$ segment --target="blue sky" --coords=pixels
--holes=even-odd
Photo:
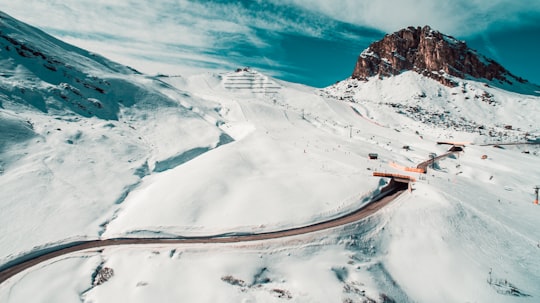
[[[230,70],[243,66],[250,66],[281,79],[321,87],[326,86],[350,76],[359,53],[372,42],[382,38],[386,34],[410,25],[417,26],[429,25],[433,28],[467,42],[471,47],[496,60],[515,74],[536,83],[540,83],[540,58],[537,54],[540,47],[540,1],[512,0],[380,0],[376,1],[356,0],[329,1],[325,0],[250,0],[236,1],[214,0],[166,0],[154,1],[132,0],[28,0],[22,1],[0,0],[0,7],[7,13],[62,39],[148,73],[180,74]]]

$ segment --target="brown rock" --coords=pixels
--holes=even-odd
[[[450,79],[448,75],[463,78],[483,78],[490,81],[497,80],[511,84],[516,81],[523,83],[528,81],[513,75],[496,62],[481,55],[469,48],[464,42],[431,29],[428,25],[424,27],[408,27],[392,34],[387,34],[382,40],[375,42],[360,54],[352,75],[354,79],[364,80],[377,75],[381,78],[399,74],[405,71],[413,71],[436,80],[447,86],[456,86],[455,82]]]

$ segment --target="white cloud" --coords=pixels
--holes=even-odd
[[[375,0],[343,0],[339,1],[315,0],[270,0],[276,3],[285,4],[293,4],[304,9],[322,13],[332,18],[358,25],[372,27],[387,32],[392,32],[408,26],[416,26],[429,25],[443,32],[453,35],[465,36],[474,35],[494,27],[519,25],[523,22],[538,22],[538,20],[523,18],[527,15],[540,15],[540,1],[504,0]]]
[[[232,63],[223,59],[222,54],[230,52],[230,48],[241,42],[260,48],[272,47],[268,42],[259,36],[258,32],[298,32],[305,35],[321,35],[321,29],[317,24],[312,25],[308,19],[290,19],[272,10],[252,10],[235,1],[228,3],[205,1],[173,0],[152,1],[132,0],[117,0],[113,1],[101,0],[28,0],[22,1],[0,0],[1,9],[17,18],[41,28],[61,39],[103,55],[146,72],[156,72],[156,67],[172,66],[168,70],[180,69],[184,66],[208,65],[229,67]]]
[[[250,28],[231,21],[226,14],[219,16],[216,11],[202,4],[170,0],[152,2],[129,0],[101,1],[91,0],[66,0],[62,1],[48,0],[28,0],[22,1],[0,0],[2,9],[16,18],[39,27],[63,40],[104,55],[112,59],[150,73],[158,72],[155,69],[169,66],[168,71],[181,69],[186,66],[203,65],[222,65],[227,63],[215,56],[208,56],[209,52],[218,50],[221,44],[226,44],[228,39],[234,39],[238,37],[248,38],[252,35]],[[263,43],[251,37],[254,42]]]
[[[284,33],[332,40],[351,41],[351,43],[342,43],[343,47],[357,48],[359,44],[367,44],[361,30],[357,31],[347,24],[391,32],[410,25],[429,25],[451,35],[464,37],[480,33],[486,29],[537,21],[540,10],[540,1],[486,0],[356,0],[329,1],[325,0],[256,0],[244,2],[236,1],[175,0],[146,1],[142,0],[28,0],[22,1],[0,0],[1,9],[19,19],[43,29],[61,39],[148,73],[182,73],[186,70],[216,68],[230,69],[239,65],[253,65],[259,61],[259,66],[278,69],[288,63],[272,61],[271,51],[280,45],[279,36]],[[238,47],[252,48],[254,53],[246,55],[247,50],[239,51]]]

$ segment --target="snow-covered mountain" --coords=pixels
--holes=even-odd
[[[351,104],[360,115],[378,121],[389,121],[388,127],[417,132],[430,132],[443,140],[454,140],[458,137],[468,142],[479,144],[507,142],[526,142],[540,137],[540,125],[537,120],[535,111],[538,107],[539,100],[537,96],[515,93],[489,86],[482,82],[468,80],[447,76],[458,85],[454,87],[448,87],[411,70],[385,79],[374,77],[366,81],[351,78],[335,84],[323,90],[325,95]],[[399,116],[408,118],[405,123]]]
[[[0,240],[0,259],[5,260],[46,243],[76,238],[97,237],[102,230],[100,226],[112,217],[116,205],[121,203],[131,188],[153,170],[163,170],[178,164],[202,150],[209,150],[231,139],[216,126],[214,121],[197,112],[194,99],[186,93],[103,58],[57,40],[37,29],[17,21],[2,13],[0,17],[0,126],[2,130],[0,138],[0,201],[2,210],[0,214],[3,230]]]
[[[422,124],[422,128],[428,126],[450,134],[456,131],[461,131],[473,134],[470,140],[474,141],[489,142],[500,141],[525,142],[540,135],[540,130],[534,112],[538,107],[539,86],[512,74],[498,63],[469,48],[466,43],[425,26],[421,28],[409,27],[387,35],[382,39],[373,43],[360,54],[351,77],[324,90],[328,96],[354,103],[375,115],[391,115],[398,113]],[[409,125],[394,125],[400,129]]]
[[[481,302],[538,301],[540,276],[540,232],[536,226],[540,208],[533,204],[533,188],[540,178],[539,146],[534,144],[506,145],[502,143],[534,143],[540,132],[535,116],[540,110],[540,98],[449,75],[456,86],[448,86],[411,70],[394,76],[347,79],[323,90],[281,81],[247,68],[224,74],[148,77],[53,39],[41,32],[2,14],[1,41],[2,94],[0,152],[1,264],[36,250],[88,238],[225,235],[264,232],[305,225],[341,215],[365,205],[388,181],[373,177],[374,171],[408,174],[418,179],[412,190],[367,219],[347,226],[306,235],[253,243],[126,246],[84,251],[50,260],[0,284],[0,302],[145,302],[152,301],[231,302]],[[440,161],[425,174],[413,174],[398,169],[413,166],[449,148],[438,141],[465,142],[465,152]],[[378,160],[369,160],[369,153],[378,153]],[[488,147],[484,143],[497,143],[500,148]]]
[[[409,27],[387,35],[382,39],[373,43],[360,54],[352,75],[352,79],[365,80],[374,76],[381,78],[400,74],[406,71],[413,71],[426,77],[434,79],[449,87],[457,87],[460,81],[454,78],[470,79],[517,92],[536,95],[540,94],[540,86],[533,84],[522,78],[514,75],[494,60],[483,55],[468,47],[465,41],[460,41],[451,36],[446,35],[427,26],[422,27]]]

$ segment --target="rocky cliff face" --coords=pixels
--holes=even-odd
[[[365,80],[373,76],[385,77],[399,74],[405,71],[415,71],[423,75],[434,79],[449,87],[457,85],[448,75],[463,78],[482,78],[492,81],[504,82],[510,84],[517,82],[526,83],[524,79],[514,76],[496,62],[481,55],[467,46],[465,42],[459,41],[452,37],[431,29],[428,25],[424,27],[408,27],[392,34],[386,35],[383,39],[372,44],[365,50],[360,55],[351,78]]]

